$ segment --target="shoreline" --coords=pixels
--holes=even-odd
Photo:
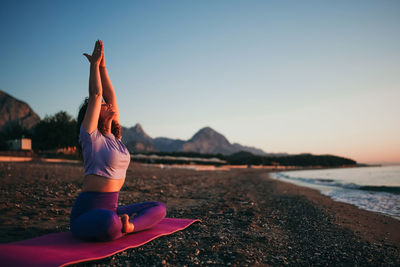
[[[386,214],[362,209],[352,204],[334,200],[328,196],[322,194],[319,190],[272,178],[268,174],[268,179],[278,182],[277,186],[278,190],[282,190],[286,194],[302,195],[315,204],[330,213],[335,215],[337,225],[344,226],[349,228],[353,231],[361,234],[364,238],[370,242],[379,242],[384,241],[400,248],[400,219]],[[385,227],[376,227],[378,223],[380,225],[385,225]]]
[[[388,185],[384,183],[380,184],[364,184],[346,180],[347,177],[340,179],[340,172],[336,173],[335,178],[331,176],[324,177],[325,173],[319,172],[319,178],[314,177],[313,174],[306,175],[298,173],[297,175],[283,174],[287,172],[292,172],[291,171],[275,171],[271,172],[270,178],[279,181],[314,190],[338,203],[343,203],[353,205],[358,208],[367,211],[382,215],[387,216],[400,221],[400,214],[394,209],[395,207],[385,209],[384,203],[398,203],[398,196],[400,187],[395,185]],[[369,175],[364,172],[355,172],[354,175],[366,178],[365,175]],[[391,166],[367,166],[375,169],[374,172],[378,168],[386,168]],[[367,206],[365,203],[365,198],[371,199]],[[380,171],[379,169],[379,175],[382,175],[387,169]],[[337,168],[325,169],[335,171],[339,169]],[[318,171],[317,169],[307,170],[308,171]],[[376,198],[370,193],[377,194]],[[349,195],[353,197],[346,197]]]
[[[129,166],[125,183],[119,195],[119,205],[151,200],[161,201],[167,205],[167,217],[198,219],[202,221],[172,235],[156,239],[143,246],[123,252],[105,259],[75,265],[80,266],[165,265],[169,266],[198,265],[328,265],[400,265],[400,222],[392,218],[359,209],[353,205],[336,202],[314,190],[271,179],[268,171],[253,169],[241,169],[226,171],[198,171],[183,169],[161,169],[154,167],[147,167],[134,163]],[[0,162],[0,242],[5,243],[34,237],[49,233],[69,230],[69,216],[72,205],[81,188],[83,169],[80,164],[75,164],[36,162]]]

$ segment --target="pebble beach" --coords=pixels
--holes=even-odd
[[[400,221],[391,217],[362,210],[349,204],[336,202],[314,190],[270,179],[268,170],[246,169],[211,171],[199,171],[184,169],[164,169],[132,163],[127,172],[126,182],[120,193],[119,204],[124,205],[136,202],[155,200],[165,203],[167,207],[167,217],[198,219],[202,220],[181,231],[156,239],[138,248],[130,249],[105,259],[77,264],[73,266],[191,266],[195,265],[220,266],[252,266],[256,265],[273,266],[291,265],[296,266],[312,265],[345,266],[400,266]],[[69,220],[70,210],[82,184],[83,170],[81,163],[43,162],[0,162],[0,243],[13,242],[46,234],[69,230]]]

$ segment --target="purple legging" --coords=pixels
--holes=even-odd
[[[166,209],[163,203],[154,201],[148,202],[144,202],[118,207],[118,198],[119,192],[81,192],[77,198],[71,211],[70,224],[70,228],[73,235],[84,240],[105,241],[109,241],[117,239],[123,236],[122,230],[122,222],[118,215],[127,214],[131,218],[128,220],[134,224],[134,232],[144,230],[152,227],[161,221],[166,216]]]

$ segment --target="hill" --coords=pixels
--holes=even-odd
[[[11,128],[19,125],[21,128],[29,130],[33,128],[36,124],[40,122],[40,118],[32,109],[28,104],[22,101],[17,99],[12,96],[1,90],[0,91],[0,132],[6,131]]]
[[[231,144],[226,137],[213,129],[209,127],[204,127],[197,132],[188,140],[172,139],[164,137],[151,138],[143,129],[140,124],[137,124],[133,127],[129,128],[123,127],[123,141],[131,152],[191,152],[207,154],[221,154],[228,155],[242,151],[247,151],[257,155],[278,155],[276,154],[268,154],[260,149],[242,145],[237,143]]]

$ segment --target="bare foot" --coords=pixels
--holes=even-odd
[[[122,214],[124,215],[118,216],[121,218],[122,224],[122,233],[124,233],[128,234],[133,232],[134,230],[134,225],[129,220],[129,216],[126,214]]]

